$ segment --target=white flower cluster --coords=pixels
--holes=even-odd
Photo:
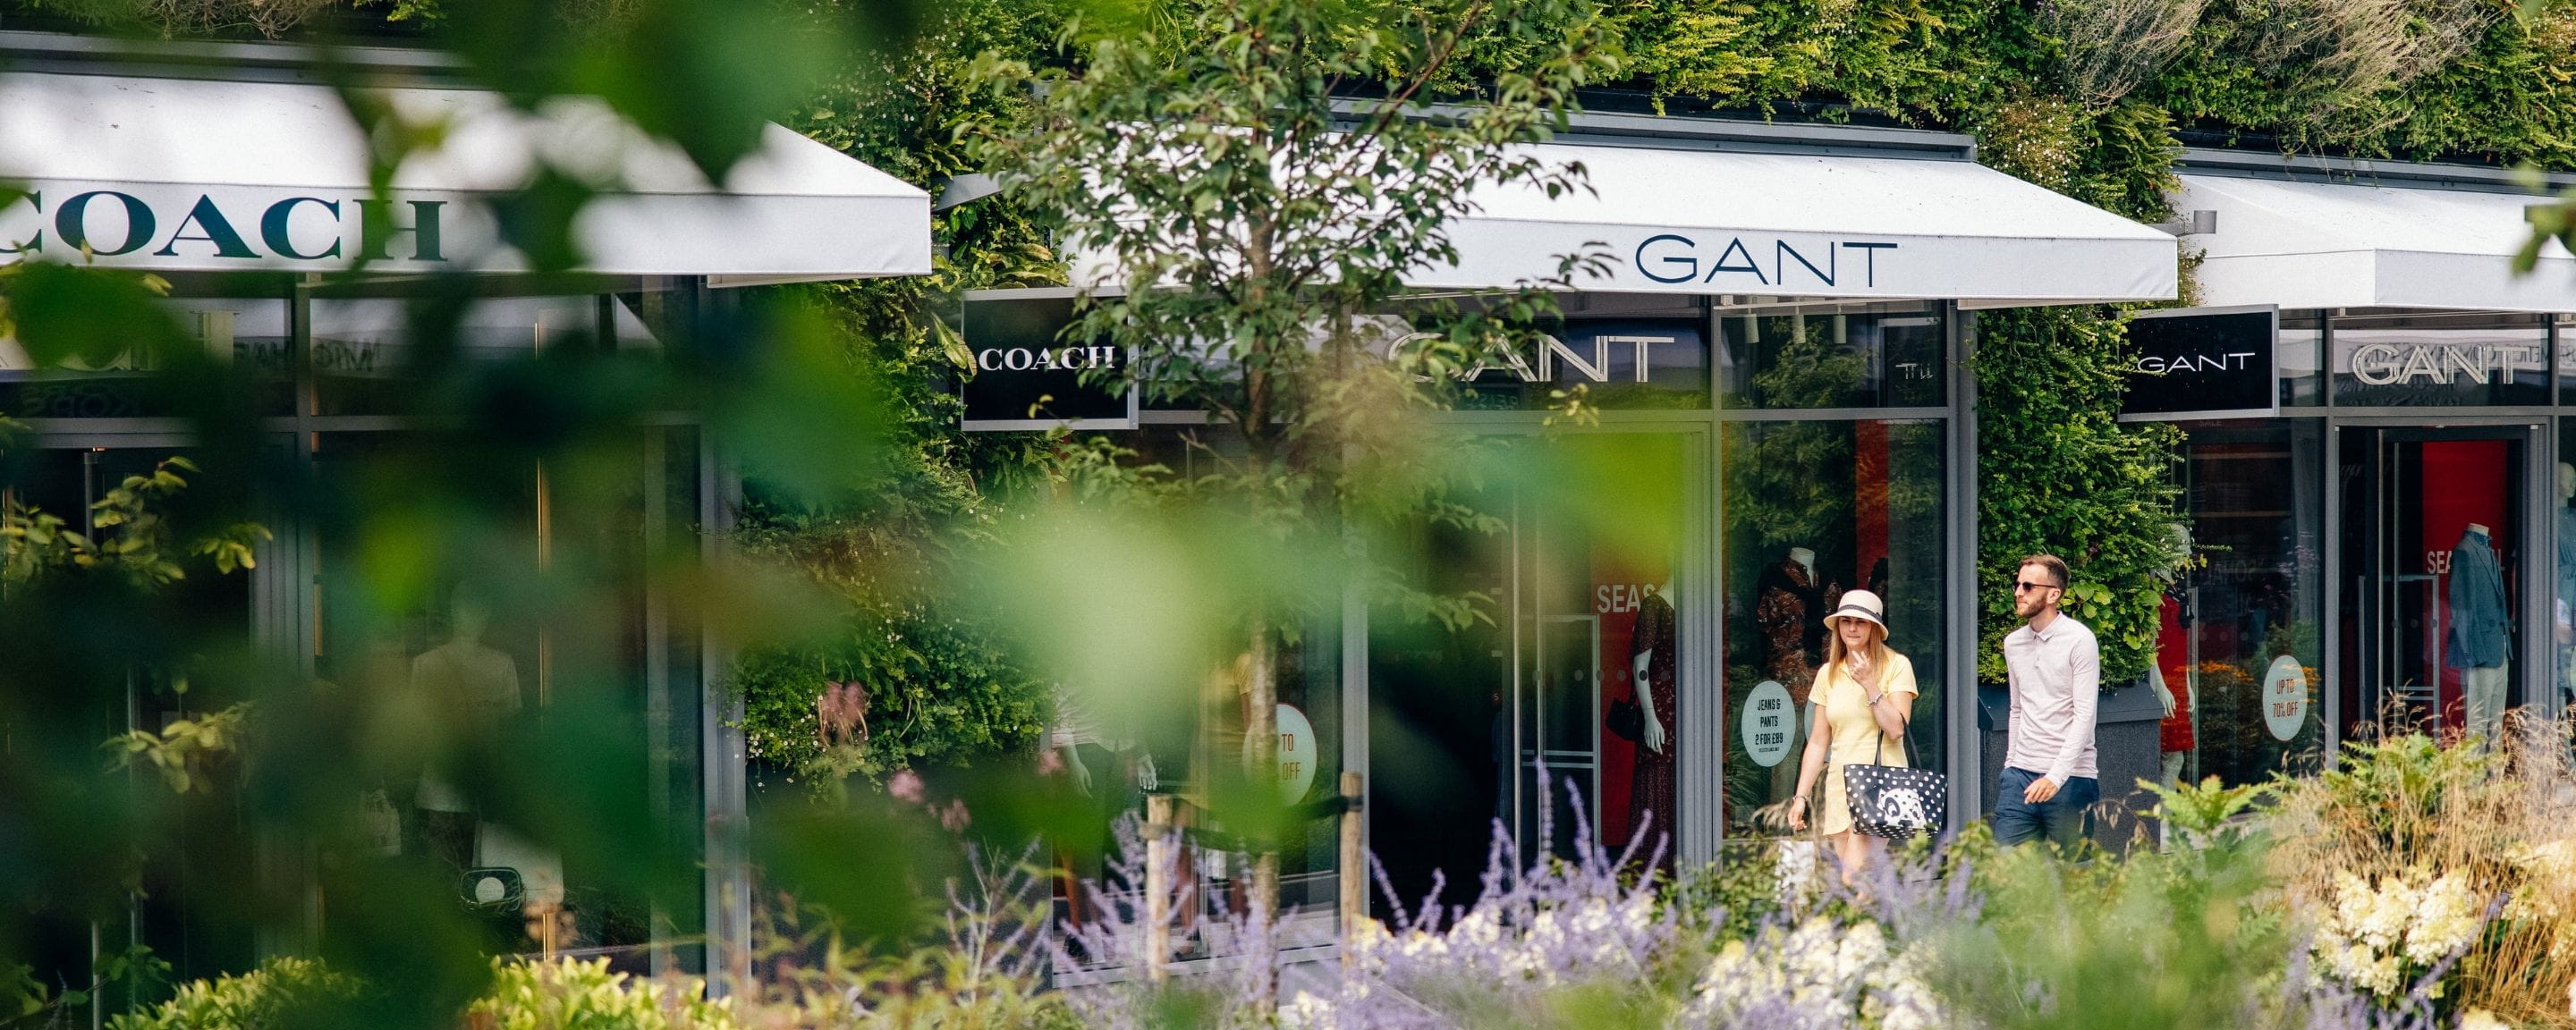
[[[1595,894],[1520,905],[1479,904],[1466,910],[1445,930],[1414,929],[1392,934],[1375,922],[1364,924],[1358,933],[1355,978],[1342,985],[1338,999],[1301,991],[1279,1010],[1280,1025],[1287,1030],[1319,1030],[1346,1026],[1405,1025],[1404,1018],[1387,1018],[1391,1012],[1462,992],[1487,998],[1586,983],[1642,983],[1652,956],[1670,946],[1672,925],[1659,917],[1653,893],[1639,890],[1608,897]]]
[[[2512,1027],[2485,1009],[2471,1009],[2463,1014],[2458,1024],[2457,1030],[2512,1030]]]
[[[2504,912],[2504,918],[2514,922],[2555,923],[2568,914],[2567,899],[2561,896],[2565,885],[2576,884],[2576,838],[2563,838],[2545,843],[2517,845],[2508,852],[2508,859],[2522,874],[2528,889],[2515,890]],[[2563,949],[2568,942],[2562,939],[2554,950]]]
[[[1892,951],[1879,925],[1865,921],[1845,926],[1814,917],[1792,930],[1768,928],[1750,942],[1729,942],[1697,981],[1696,996],[1684,1016],[1689,1025],[1719,1027],[1793,1021],[1801,1025],[1878,1027],[1882,1030],[1931,1030],[1948,1025],[1933,993],[1917,978],[1917,953]]]
[[[2411,989],[2415,980],[2445,960],[2464,952],[2484,929],[2486,913],[2465,877],[2455,874],[2433,877],[2421,869],[2369,881],[2349,873],[2338,876],[2334,906],[2321,915],[2312,947],[2320,969],[2333,978],[2384,999],[2395,999]],[[2441,986],[2434,985],[2430,996],[2439,998]]]
[[[1580,980],[1594,973],[1633,972],[1641,968],[1652,936],[1658,936],[1653,896],[1641,891],[1620,899],[1585,898],[1565,907],[1540,909],[1521,926],[1507,925],[1494,911],[1481,905],[1469,910],[1444,932],[1414,930],[1398,935],[1367,935],[1363,966],[1371,972],[1385,973],[1392,962],[1404,975],[1447,974],[1553,986],[1570,973]]]

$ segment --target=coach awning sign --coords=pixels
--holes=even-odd
[[[2266,307],[2184,309],[2142,312],[2130,321],[2129,330],[2135,361],[2120,418],[2125,421],[2175,421],[2193,419],[2268,417],[2279,411],[2274,366],[2277,309]]]
[[[47,260],[161,272],[336,271],[359,265],[388,272],[517,272],[530,263],[503,240],[501,204],[551,168],[596,190],[571,227],[583,271],[617,275],[707,276],[715,285],[926,274],[930,266],[928,194],[785,128],[766,125],[759,146],[715,184],[673,147],[651,138],[598,102],[565,97],[528,113],[487,92],[417,88],[378,90],[374,97],[407,123],[443,126],[442,145],[406,155],[382,197],[371,188],[369,140],[332,89],[314,85],[29,73],[0,74],[0,261]]]

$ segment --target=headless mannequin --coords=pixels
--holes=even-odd
[[[2191,674],[2186,663],[2185,683],[2173,684],[2164,672],[2167,656],[2160,649],[2149,656],[2149,683],[2160,704],[2164,723],[2173,721],[2179,712],[2183,720],[2179,734],[2168,733],[2164,724],[2159,727],[2160,741],[2173,736],[2188,736],[2193,713],[2188,699],[2192,693]],[[2190,752],[2186,749],[2164,750],[2160,749],[2161,780],[2164,786],[2171,788],[2177,785]],[[2188,528],[2175,523],[2170,531],[2176,555],[2186,561],[2191,553],[2192,542]],[[2156,573],[2171,590],[2179,576],[2179,568]],[[2178,685],[2184,692],[2178,696],[2175,689]]]
[[[513,657],[483,643],[482,638],[489,624],[489,613],[470,600],[459,598],[452,604],[449,640],[413,658],[411,669],[411,684],[438,710],[446,713],[453,746],[492,739],[521,708],[520,684]],[[447,780],[433,772],[423,774],[417,802],[422,810],[466,814],[472,808]],[[467,854],[452,856],[469,862],[472,856]]]
[[[1675,635],[1678,625],[1671,599],[1671,583],[1667,582],[1651,587],[1639,604],[1631,642],[1631,694],[1640,706],[1641,730],[1631,769],[1628,817],[1630,841],[1661,841],[1659,864],[1670,869],[1674,858],[1671,846],[1679,813],[1674,739],[1666,723],[1679,705]]]
[[[1640,742],[1647,749],[1659,755],[1665,753],[1667,735],[1659,713],[1655,710],[1652,690],[1643,688],[1649,681],[1649,666],[1653,657],[1652,652],[1640,652],[1634,656],[1632,663],[1632,692],[1641,708],[1643,716],[1643,731]],[[1656,595],[1670,602],[1672,585],[1668,581],[1652,588]]]
[[[2560,648],[2559,663],[2561,688],[2576,695],[2576,609],[2571,609],[2576,603],[2576,508],[2569,505],[2576,502],[2576,465],[2562,462],[2557,465],[2557,482],[2561,505],[2557,513],[2557,560],[2554,608],[2555,612],[2556,644]]]
[[[2498,580],[2497,559],[2490,529],[2481,523],[2469,523],[2453,553],[2449,599],[2454,627],[2446,636],[2445,665],[2460,670],[2465,731],[2492,745],[2499,737],[2509,681],[2510,629],[2508,604]],[[2472,562],[2481,568],[2473,573]]]
[[[521,683],[513,656],[482,641],[491,619],[487,610],[462,595],[452,602],[449,640],[413,658],[412,685],[448,716],[451,754],[494,743],[523,709]],[[462,867],[508,867],[520,873],[526,904],[533,910],[558,912],[566,895],[560,858],[548,849],[515,834],[502,825],[481,820],[450,780],[434,769],[422,775],[417,801],[431,853]],[[546,931],[561,937],[559,928]]]

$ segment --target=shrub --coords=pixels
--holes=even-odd
[[[495,976],[489,995],[470,1006],[468,1015],[485,1019],[493,1030],[740,1030],[729,1002],[706,999],[699,981],[670,982],[635,979],[609,970],[607,958],[588,961],[569,959],[546,961],[495,960]]]
[[[2258,825],[2230,821],[2252,801],[2250,788],[2221,788],[2214,783],[2160,791],[2165,818],[2206,846],[2137,851],[2125,860],[2107,857],[2070,867],[2039,846],[1992,853],[1978,847],[1954,848],[1951,864],[1968,869],[1984,909],[1977,919],[1927,921],[1933,957],[1925,976],[1961,1024],[2010,1030],[2300,1025],[2309,1008],[2304,992],[2289,990],[2294,941],[2271,893],[2264,860],[2268,844]]]
[[[2333,770],[2284,784],[2272,867],[2293,905],[2315,921],[2321,972],[2370,993],[2381,1007],[2483,1008],[2507,1019],[2567,1024],[2570,981],[2576,978],[2576,850],[2576,770],[2569,761],[2571,723],[2529,719],[2515,712],[2501,741],[2491,748],[2404,731],[2347,744]],[[2435,944],[2460,944],[2455,964],[2437,963]],[[2493,922],[2473,931],[2467,924],[2491,911]],[[2425,976],[2421,999],[2407,999]]]
[[[110,1030],[263,1030],[330,1025],[325,1016],[357,999],[363,991],[358,981],[306,959],[281,956],[246,974],[182,983],[175,997],[142,1013],[113,1016],[108,1023]]]

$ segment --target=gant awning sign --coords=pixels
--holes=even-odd
[[[2178,245],[2168,234],[1968,161],[1755,153],[1597,145],[1543,144],[1523,149],[1543,162],[1583,167],[1587,188],[1554,194],[1521,184],[1480,189],[1472,212],[1449,225],[1457,261],[1414,269],[1407,283],[1430,289],[1494,289],[1555,280],[1568,254],[1593,257],[1572,274],[1572,288],[1607,292],[1857,299],[1955,299],[1978,306],[2166,299],[2176,293]]]

